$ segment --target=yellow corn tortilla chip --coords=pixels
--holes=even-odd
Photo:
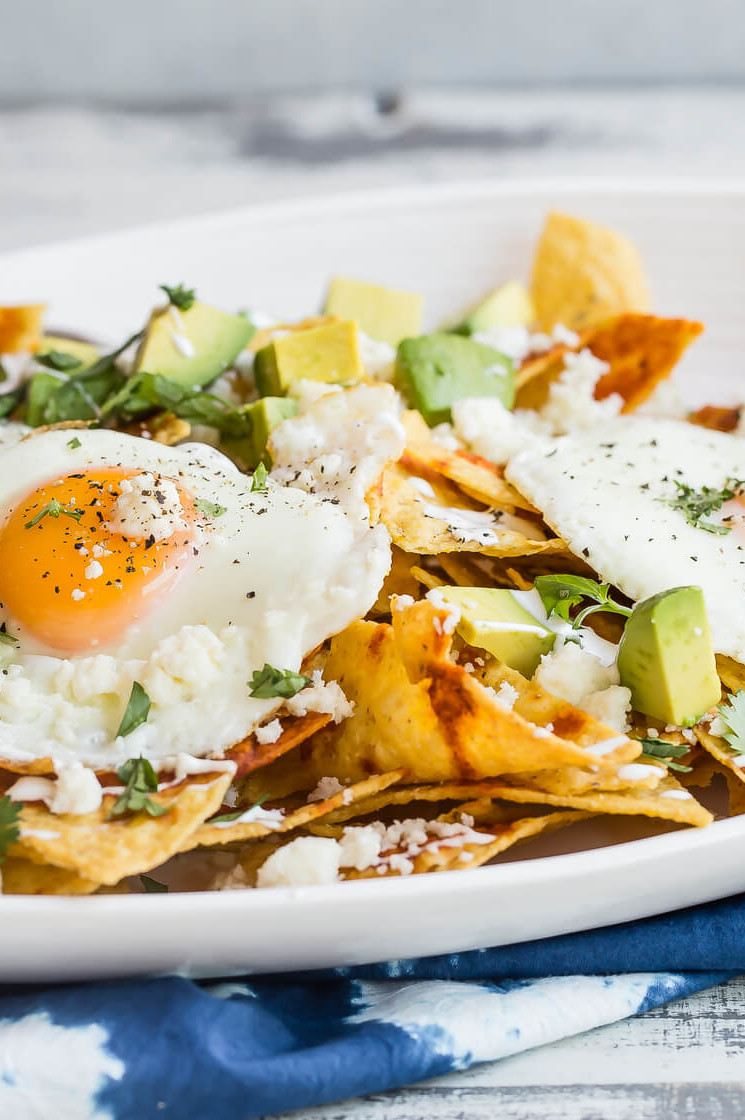
[[[419,557],[410,553],[405,552],[394,545],[391,551],[391,568],[384,581],[375,603],[369,612],[374,618],[390,614],[390,599],[392,595],[409,595],[415,598],[419,593],[419,582],[415,573],[415,564]]]
[[[95,892],[99,887],[99,883],[81,876],[74,872],[58,867],[45,864],[38,864],[25,859],[9,858],[2,864],[2,894],[49,895],[86,895]]]
[[[408,444],[399,462],[413,475],[429,479],[433,473],[449,480],[468,496],[485,505],[508,510],[523,510],[535,512],[533,505],[505,480],[502,468],[488,460],[467,451],[454,451],[432,442]]]
[[[181,847],[180,851],[188,851],[200,846],[223,845],[269,835],[285,833],[319,820],[335,810],[347,807],[354,811],[354,804],[377,794],[400,781],[406,776],[406,770],[400,769],[386,774],[376,775],[354,784],[321,801],[308,802],[295,800],[276,803],[266,803],[261,807],[266,810],[279,810],[285,814],[281,824],[270,827],[260,821],[236,821],[214,824],[207,820],[186,838]]]
[[[384,471],[377,489],[377,499],[380,519],[387,527],[395,544],[406,552],[433,555],[452,552],[467,552],[493,556],[522,556],[534,553],[566,553],[567,545],[558,538],[545,539],[541,531],[522,519],[507,520],[511,515],[476,510],[461,500],[458,504],[448,505],[436,499],[424,499],[411,482],[409,473],[399,464],[393,464]],[[468,519],[466,530],[454,526],[453,520]],[[442,517],[434,516],[434,511],[442,508]],[[535,534],[530,538],[525,532]]]
[[[576,330],[601,322],[612,315],[628,311],[646,311],[649,306],[649,292],[640,257],[635,247],[627,238],[611,229],[561,213],[551,212],[546,219],[534,257],[531,281],[531,294],[541,328],[548,331],[559,323]]]
[[[278,758],[297,747],[331,720],[330,714],[309,712],[304,717],[282,717],[282,733],[275,743],[261,744],[254,733],[240,743],[225,751],[223,757],[234,762],[236,766],[235,778],[240,778],[249,773],[273,762]]]
[[[45,309],[45,305],[29,305],[25,306],[8,306],[0,307],[0,353],[8,353],[28,351],[34,352],[39,349],[42,333],[42,320]]]
[[[736,692],[745,688],[745,666],[729,656],[716,654],[716,665],[718,674],[723,685],[732,692]]]
[[[253,800],[264,795],[274,798],[314,786],[323,775],[348,781],[358,781],[369,775],[406,767],[414,782],[489,777],[528,770],[555,769],[565,766],[615,766],[617,754],[596,755],[507,709],[478,680],[450,660],[449,614],[425,600],[393,611],[393,625],[358,621],[332,639],[326,670],[355,704],[354,714],[340,724],[324,728],[292,755],[246,780],[247,795]],[[598,740],[614,737],[616,733],[598,724]]]
[[[690,423],[712,430],[724,432],[731,432],[735,430],[739,423],[742,411],[742,407],[724,407],[707,405],[689,414],[687,418]]]
[[[105,795],[100,809],[84,815],[55,815],[40,803],[25,803],[20,814],[20,837],[10,850],[10,856],[67,869],[98,883],[114,885],[127,876],[144,872],[162,863],[178,851],[185,838],[218,810],[232,775],[222,772],[210,772],[190,776],[179,784],[152,794],[150,799],[169,811],[155,818],[144,812],[106,820],[118,797],[113,794]]]
[[[703,330],[702,324],[689,320],[628,313],[617,316],[583,333],[574,351],[587,348],[598,358],[608,363],[610,369],[598,379],[595,389],[595,398],[600,400],[617,393],[623,400],[622,413],[631,413],[650,397],[659,383],[668,377],[687,347]],[[521,367],[517,380],[517,407],[539,409],[547,399],[551,382],[557,378],[563,369],[566,350],[558,348],[540,359],[531,360]]]

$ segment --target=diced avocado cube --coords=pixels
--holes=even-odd
[[[255,329],[246,317],[225,312],[195,301],[190,308],[182,311],[171,305],[153,312],[148,323],[145,336],[136,356],[133,372],[147,372],[161,375],[186,387],[202,387],[213,381],[231,365],[253,335]]]
[[[222,439],[222,447],[243,469],[254,470],[265,455],[267,442],[270,432],[281,422],[296,415],[298,410],[298,403],[294,398],[276,397],[264,397],[257,401],[242,407],[240,411],[247,421],[247,434],[242,437]]]
[[[351,321],[325,323],[310,329],[294,331],[275,339],[256,354],[254,366],[256,385],[262,396],[281,396],[293,381],[304,379],[329,383],[358,382],[365,374],[359,351],[357,325]]]
[[[41,340],[37,355],[42,355],[52,352],[68,355],[79,360],[80,364],[72,372],[79,373],[93,365],[99,358],[100,352],[98,347],[90,343],[58,336],[44,335]]]
[[[619,649],[618,664],[621,684],[631,689],[633,709],[667,723],[686,726],[691,725],[720,700],[721,692],[703,594],[700,588],[691,586],[674,588],[637,603],[626,625]]]
[[[324,310],[343,319],[355,320],[364,333],[374,339],[384,341],[395,347],[404,338],[418,335],[421,330],[423,298],[419,293],[397,290],[363,282],[349,277],[338,276],[331,279]]]
[[[498,397],[507,408],[512,408],[515,396],[513,363],[509,358],[489,346],[455,334],[435,333],[417,338],[405,339],[398,347],[395,370],[396,385],[413,407],[417,408],[430,426],[450,420],[452,403],[463,397]]]
[[[536,319],[535,309],[528,291],[523,285],[516,281],[511,281],[497,288],[490,293],[470,311],[458,325],[451,329],[456,333],[468,335],[481,331],[485,331],[498,326],[530,326]]]
[[[540,661],[541,656],[552,649],[556,635],[531,614],[516,600],[508,589],[452,586],[444,586],[439,589],[446,600],[461,609],[461,618],[456,628],[461,637],[469,644],[483,649],[502,662],[527,677],[532,676]]]

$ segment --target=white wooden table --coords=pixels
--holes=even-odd
[[[366,96],[276,100],[227,109],[170,113],[33,109],[0,112],[0,249],[237,205],[256,200],[380,185],[480,176],[697,174],[745,177],[745,90],[670,91],[515,94],[410,95],[382,103]],[[664,1009],[517,1057],[407,1089],[293,1114],[296,1120],[519,1120],[535,1116],[545,1120],[741,1120],[745,1112],[745,983],[733,982]]]

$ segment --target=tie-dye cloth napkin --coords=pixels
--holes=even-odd
[[[168,1117],[190,1120],[243,1120],[396,1087],[506,1056],[638,1013],[705,988],[745,971],[745,894],[730,899],[634,923],[506,947],[318,973],[254,977],[197,983],[180,977],[48,987],[0,986],[0,1117],[16,1120],[146,1120]]]

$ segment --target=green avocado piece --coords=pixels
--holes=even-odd
[[[283,394],[292,382],[305,379],[330,383],[357,382],[365,375],[359,352],[357,325],[351,321],[337,321],[306,329],[293,331],[275,339],[256,354],[254,365],[256,386],[262,397]]]
[[[240,411],[247,420],[248,434],[240,438],[226,438],[221,441],[221,446],[244,469],[253,470],[265,456],[267,442],[270,432],[281,422],[296,415],[298,410],[298,403],[294,398],[276,397],[264,397],[259,400],[242,407]]]
[[[638,603],[627,621],[619,649],[618,666],[621,684],[631,689],[633,708],[646,715],[673,724],[687,726],[694,724],[708,709],[720,701],[721,691],[703,594],[699,587],[675,587]]]
[[[485,331],[498,326],[528,326],[536,320],[536,313],[529,293],[523,285],[516,281],[510,281],[492,291],[472,309],[456,327],[451,328],[454,333],[469,335],[481,331]]]
[[[446,600],[461,609],[461,617],[456,628],[461,637],[471,645],[484,649],[500,661],[529,678],[533,675],[542,655],[550,652],[557,636],[521,605],[508,589],[476,587],[443,586],[438,589]]]
[[[206,386],[231,366],[255,332],[255,328],[246,317],[225,312],[197,301],[187,310],[182,311],[172,305],[154,310],[147,325],[145,336],[136,355],[133,372],[147,372],[161,375],[188,388]]]
[[[404,338],[418,335],[421,329],[423,298],[419,293],[398,290],[367,283],[346,276],[337,276],[331,279],[324,309],[325,313],[356,321],[363,332],[373,339],[384,341],[395,347]]]
[[[515,396],[513,363],[510,359],[493,348],[456,334],[435,333],[417,338],[404,339],[398,347],[395,370],[396,385],[411,405],[419,410],[428,425],[433,426],[451,419],[451,405],[462,397],[498,397],[507,408],[512,408]]]

